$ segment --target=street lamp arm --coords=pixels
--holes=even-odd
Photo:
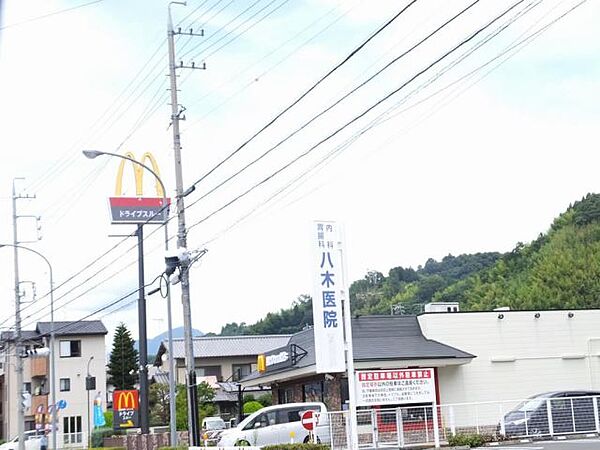
[[[50,273],[50,277],[52,277],[52,267],[50,263],[46,257],[37,251],[32,249],[31,248],[19,245],[11,244],[6,244],[2,243],[1,245],[0,243],[0,248],[5,247],[11,247],[26,250],[33,253],[37,254],[39,256],[45,261],[49,268]],[[52,285],[51,288],[52,290]]]

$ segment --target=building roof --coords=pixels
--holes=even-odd
[[[100,320],[93,320],[91,321],[66,321],[54,322],[54,330],[56,336],[75,335],[106,335],[108,332]],[[23,340],[33,340],[40,339],[45,336],[49,336],[51,329],[51,322],[38,322],[35,330],[21,330],[21,336]],[[15,331],[5,331],[0,334],[0,341],[15,341]]]
[[[286,345],[292,335],[287,334],[283,335],[257,335],[235,336],[206,336],[193,338],[193,349],[195,358],[225,357],[232,356],[255,356]],[[185,348],[183,338],[173,339],[173,354],[174,358],[181,359],[185,357]],[[168,340],[164,340],[161,344],[157,354],[155,364],[160,364],[162,354],[166,353],[168,346]]]
[[[89,321],[54,322],[54,331],[56,336],[67,335],[98,335],[96,334],[106,335],[108,331],[100,320],[93,320]],[[37,332],[44,335],[49,335],[51,330],[51,322],[38,322],[36,328]]]
[[[391,316],[360,316],[352,319],[353,350],[355,362],[362,362],[392,360],[439,359],[474,358],[474,355],[445,344],[427,338],[423,335],[416,316]],[[265,373],[269,375],[279,372],[284,372],[315,365],[314,331],[310,329],[299,332],[289,339],[289,346],[296,345],[307,354],[299,359],[295,365],[269,371]],[[242,381],[259,378],[264,375],[254,371]],[[288,349],[283,346],[275,351]]]
[[[21,330],[21,336],[23,340],[31,340],[36,339],[40,336],[36,331],[32,330]],[[14,341],[17,334],[13,331],[3,331],[0,335],[0,341]]]

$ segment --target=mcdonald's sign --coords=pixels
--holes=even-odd
[[[122,159],[117,172],[115,192],[115,196],[109,198],[111,214],[112,224],[131,224],[162,223],[166,221],[168,217],[168,208],[163,209],[164,197],[165,193],[158,179],[155,180],[156,191],[157,197],[143,197],[143,184],[144,172],[148,172],[145,168],[126,159]],[[133,171],[133,176],[135,184],[136,197],[127,197],[123,196],[123,180],[125,164],[131,164]],[[151,153],[145,152],[139,162],[146,165],[146,160],[151,166],[153,171],[160,176],[157,162]],[[133,153],[127,152],[125,156],[134,160],[138,161]],[[170,205],[170,199],[166,198],[166,202]],[[153,176],[149,172],[146,176]]]
[[[137,390],[117,390],[113,392],[113,425],[115,430],[139,427],[139,395]]]

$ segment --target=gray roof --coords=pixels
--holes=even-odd
[[[225,357],[230,356],[255,356],[286,345],[292,335],[258,335],[236,336],[207,336],[193,338],[193,349],[195,358]],[[184,358],[185,354],[184,340],[180,338],[178,339],[173,339],[173,352],[174,358]],[[168,349],[168,339],[161,343],[157,356],[157,362],[161,356]]]
[[[54,322],[54,330],[56,336],[75,335],[95,335],[99,334],[106,335],[108,332],[100,320],[93,320],[91,321],[66,321]],[[38,322],[35,330],[22,330],[21,335],[23,340],[37,340],[50,335],[51,322]],[[15,341],[15,331],[5,331],[0,334],[0,340],[5,341]]]
[[[366,361],[432,359],[461,358],[472,358],[476,356],[445,344],[424,337],[416,316],[391,316],[360,316],[352,319],[352,326],[354,361],[359,362]],[[295,344],[307,352],[306,356],[300,359],[295,366],[269,371],[265,375],[307,367],[315,364],[314,339],[314,329],[308,329],[293,335],[289,341],[290,345]],[[249,380],[262,376],[258,372],[254,372],[244,379]]]
[[[93,320],[89,321],[54,322],[54,331],[56,336],[67,335],[95,335],[99,334],[106,335],[108,332],[100,320]],[[36,329],[37,332],[43,335],[49,335],[51,330],[51,322],[38,322]]]
[[[39,335],[36,331],[32,330],[22,330],[21,335],[22,339],[27,340],[31,340],[38,339]],[[16,335],[14,331],[3,331],[0,335],[0,341],[14,341]]]

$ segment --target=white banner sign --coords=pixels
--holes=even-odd
[[[356,371],[357,405],[392,405],[435,402],[435,389],[434,368],[424,369],[400,369],[365,371]]]
[[[344,327],[342,313],[342,292],[347,292],[344,283],[343,269],[338,226],[335,222],[319,222],[314,222],[311,243],[313,248],[312,269],[314,276],[313,314],[316,368],[316,373],[337,372],[345,372],[344,339]]]

